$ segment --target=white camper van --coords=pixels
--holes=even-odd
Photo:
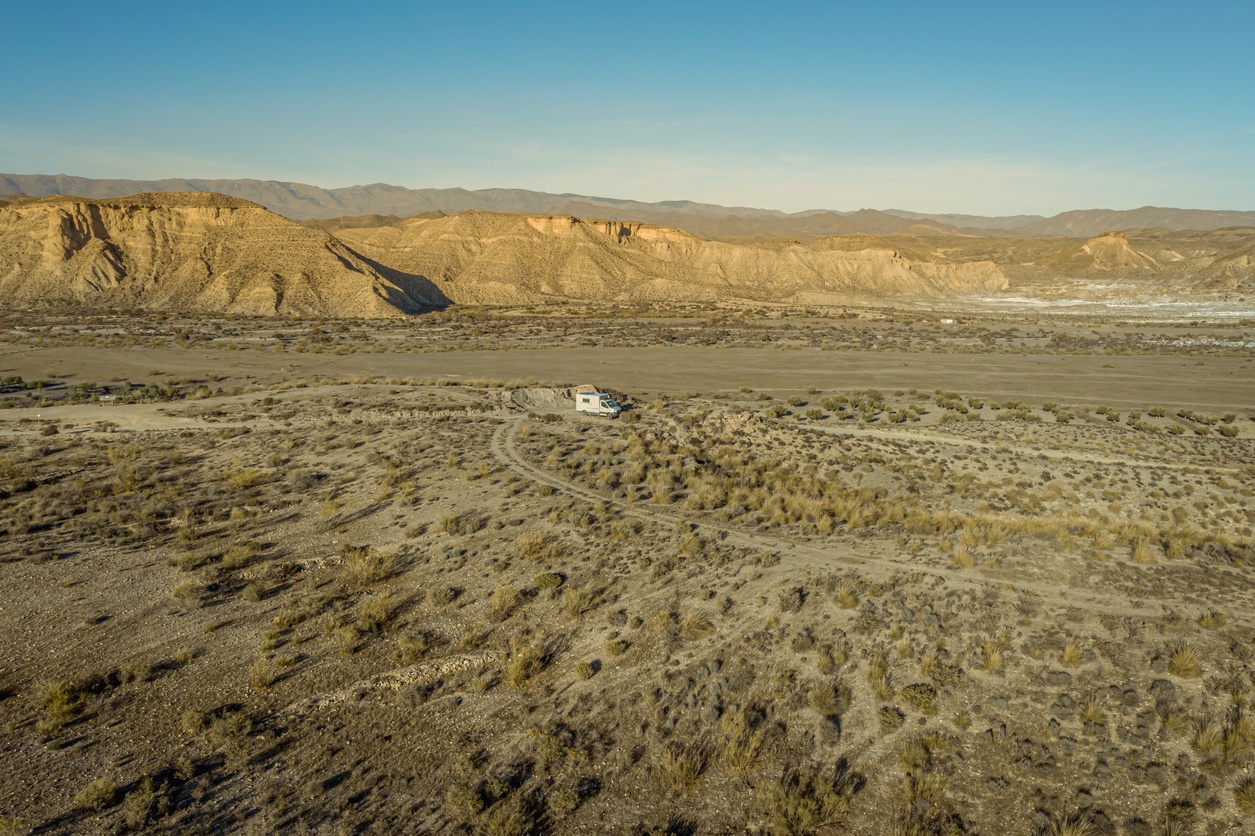
[[[613,418],[618,416],[622,410],[610,395],[597,391],[591,387],[579,387],[575,393],[576,412],[602,415]]]

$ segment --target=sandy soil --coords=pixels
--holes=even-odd
[[[1165,401],[1203,410],[1255,407],[1255,374],[1244,357],[1211,357],[1201,369],[1191,356],[1015,356],[870,352],[659,346],[642,348],[572,348],[498,352],[480,351],[408,355],[284,355],[279,362],[266,354],[131,348],[94,350],[87,356],[77,348],[58,348],[0,353],[0,374],[38,378],[47,370],[72,369],[76,378],[101,381],[118,376],[134,380],[157,368],[172,376],[201,378],[224,369],[263,386],[294,379],[373,377],[572,381],[607,381],[645,397],[734,390],[741,386],[774,392],[820,389],[933,389],[939,386],[998,397],[1044,400],[1052,399],[1144,409]]]
[[[1255,635],[1255,407],[1247,359],[1186,349],[1152,355],[883,351],[677,346],[329,354],[191,347],[44,346],[5,343],[2,375],[51,379],[43,391],[9,387],[0,414],[0,746],[0,832],[586,832],[1245,833],[1255,820],[1252,639]],[[572,414],[558,387],[590,381],[622,393],[634,407],[616,421]],[[113,381],[118,393],[148,402],[101,404],[79,381]]]

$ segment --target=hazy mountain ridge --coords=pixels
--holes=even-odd
[[[624,199],[539,192],[523,189],[413,189],[381,183],[327,189],[302,183],[246,179],[172,179],[149,181],[86,178],[64,175],[0,174],[0,194],[19,193],[39,197],[60,193],[100,199],[117,195],[151,192],[214,192],[249,200],[294,220],[325,219],[345,216],[392,215],[403,218],[437,211],[449,214],[472,210],[515,213],[560,214],[638,221],[684,229],[709,238],[746,241],[786,238],[805,240],[844,234],[929,234],[961,232],[1038,236],[1092,237],[1106,231],[1151,228],[1208,230],[1231,226],[1255,226],[1255,211],[1226,211],[1143,207],[1131,210],[1075,210],[1048,218],[1032,215],[992,217],[960,214],[927,214],[895,209],[842,211],[818,209],[789,214],[778,210],[723,206],[677,199],[652,203]]]

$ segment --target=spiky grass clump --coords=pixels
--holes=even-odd
[[[706,761],[704,755],[699,749],[672,742],[661,748],[656,754],[654,760],[655,769],[660,781],[668,791],[677,795],[687,792],[694,784],[705,769]]]
[[[1182,642],[1174,645],[1170,648],[1167,668],[1170,674],[1182,678],[1196,678],[1200,676],[1202,671],[1200,663],[1192,647]]]

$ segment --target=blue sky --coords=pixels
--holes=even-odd
[[[248,177],[306,182],[331,187],[379,181],[412,187],[510,187],[653,200],[681,199],[785,209],[900,208],[934,212],[1051,214],[1073,208],[1131,208],[1145,204],[1255,210],[1255,4],[1246,1],[1185,4],[1160,2],[780,3],[703,2],[567,3],[373,3],[364,11],[344,3],[1,2],[6,60],[0,83],[0,170],[19,173],[63,173],[94,177]]]

